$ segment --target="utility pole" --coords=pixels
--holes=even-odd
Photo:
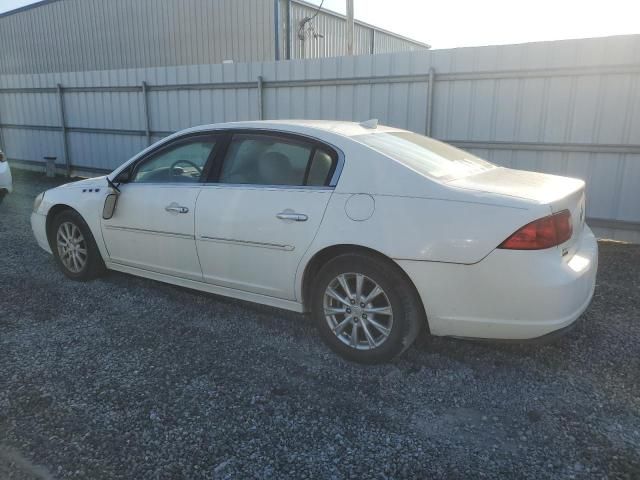
[[[346,15],[347,19],[346,32],[346,53],[350,56],[354,55],[354,0],[346,0]]]

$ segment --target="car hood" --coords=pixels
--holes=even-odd
[[[75,181],[62,185],[57,188],[80,188],[103,187],[107,187],[106,176],[105,174],[104,176],[94,177],[81,180]]]
[[[552,204],[561,199],[584,188],[584,182],[578,179],[527,171],[516,170],[500,167],[477,174],[450,181],[446,184],[454,187],[512,197],[526,200],[541,204]]]

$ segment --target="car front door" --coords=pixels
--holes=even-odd
[[[218,143],[216,135],[196,135],[175,140],[161,147],[130,167],[129,180],[119,186],[121,192],[113,217],[102,221],[102,232],[111,262],[178,277],[202,281],[202,274],[196,250],[194,235],[194,223],[196,202],[208,162],[212,159]]]
[[[274,133],[236,133],[229,141],[213,182],[204,184],[196,205],[196,243],[205,281],[217,285],[288,300],[295,300],[294,280],[300,260],[312,241],[319,227],[333,189],[331,185],[338,163],[338,154],[329,147],[310,140]]]

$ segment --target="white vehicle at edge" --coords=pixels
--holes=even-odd
[[[7,194],[12,192],[13,188],[11,171],[9,165],[3,152],[0,149],[0,205],[2,201]]]
[[[585,222],[584,181],[499,167],[438,141],[403,130],[366,123],[297,120],[228,123],[193,128],[176,133],[147,148],[106,177],[83,180],[49,190],[37,196],[30,222],[40,247],[53,254],[67,277],[84,280],[110,269],[196,289],[300,312],[311,312],[322,337],[338,354],[366,364],[385,361],[403,352],[424,329],[433,335],[497,339],[532,339],[569,327],[588,306],[594,291],[598,254],[596,240]]]

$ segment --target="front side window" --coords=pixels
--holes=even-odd
[[[313,144],[281,137],[265,135],[250,135],[240,134],[234,136],[229,146],[219,179],[219,183],[236,184],[303,186],[307,185],[320,186],[326,185],[328,181],[328,176],[333,167],[334,160],[328,153]]]
[[[177,146],[170,146],[144,160],[135,168],[133,176],[130,181],[137,183],[197,183],[200,179],[205,165],[215,146],[215,140],[210,138],[200,138],[180,142]]]
[[[418,172],[431,177],[442,179],[451,179],[473,174],[494,168],[494,165],[469,153],[444,143],[416,133],[400,131],[401,132],[384,132],[358,135],[351,138],[376,150]]]

